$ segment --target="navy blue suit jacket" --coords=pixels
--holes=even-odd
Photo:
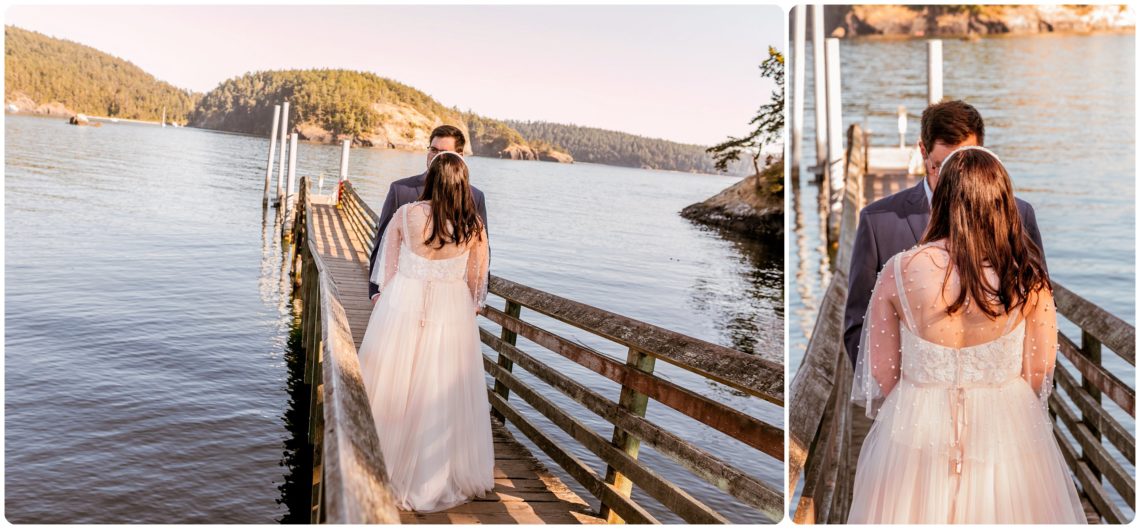
[[[858,349],[863,321],[877,277],[887,261],[896,254],[914,247],[924,233],[929,221],[930,209],[923,181],[915,186],[883,198],[867,206],[861,211],[852,253],[848,279],[848,293],[844,316],[844,340],[846,351],[854,367],[858,356]],[[1033,208],[1028,202],[1015,198],[1023,225],[1031,239],[1044,251]]]

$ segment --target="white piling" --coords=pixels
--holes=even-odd
[[[282,117],[281,122],[280,137],[282,152],[280,157],[276,195],[279,207],[282,206],[281,201],[284,196],[284,190],[283,179],[285,175],[286,153],[288,132],[289,128],[288,124],[289,120],[289,102],[287,101],[282,104]]]
[[[822,177],[826,175],[827,167],[827,152],[826,89],[824,29],[824,6],[820,4],[812,4],[813,77],[814,93],[816,165]]]
[[[793,97],[792,138],[792,178],[798,178],[803,156],[803,132],[805,68],[804,59],[805,50],[806,16],[806,5],[801,5],[793,8],[794,21],[793,38],[793,79],[794,93]]]
[[[843,195],[845,185],[844,170],[844,136],[842,114],[840,68],[839,39],[829,37],[826,41],[826,55],[825,60],[826,74],[827,126],[829,200],[828,224],[829,228],[829,243],[837,240],[839,222],[842,213]]]
[[[289,137],[289,159],[286,196],[284,200],[286,215],[286,219],[288,219],[293,207],[292,202],[294,198],[296,183],[295,184],[296,161],[296,149],[298,137],[297,133],[292,133]]]
[[[942,41],[937,39],[932,39],[927,41],[928,59],[928,106],[940,102],[943,98],[942,51]]]
[[[898,106],[898,128],[900,143],[900,149],[904,149],[906,146],[905,137],[908,125],[908,120],[905,106]]]
[[[342,142],[341,164],[340,165],[339,182],[345,181],[348,177],[348,170],[349,154],[352,141],[347,139]]]
[[[263,203],[263,208],[267,206],[269,201],[270,187],[272,181],[274,160],[276,149],[277,132],[279,125],[281,110],[281,105],[275,105],[272,126],[270,133],[270,145],[264,186]]]

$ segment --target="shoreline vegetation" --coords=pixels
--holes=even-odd
[[[468,135],[468,154],[504,159],[572,163],[576,160],[615,166],[694,173],[746,175],[743,162],[720,172],[703,147],[594,128],[543,122],[499,120],[441,104],[423,91],[370,72],[333,69],[286,70],[253,72],[223,81],[204,95],[160,81],[132,63],[84,45],[8,25],[5,29],[5,110],[68,118],[81,113],[92,117],[160,123],[164,113],[169,124],[227,132],[268,136],[274,104],[290,101],[290,127],[304,142],[337,143],[348,138],[355,146],[415,150],[427,149],[431,129],[445,123],[457,126]]]
[[[1135,32],[1135,9],[1126,5],[853,5],[849,6],[830,6],[824,20],[825,33],[836,38],[902,39],[939,37],[973,39],[983,37],[1051,34],[1129,33]]]

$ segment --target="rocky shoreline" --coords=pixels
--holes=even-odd
[[[782,240],[784,233],[784,199],[782,190],[775,189],[783,179],[778,177],[784,173],[784,165],[781,160],[770,165],[759,173],[747,177],[706,200],[686,207],[680,212],[681,216],[689,220],[739,233],[749,238]]]
[[[857,5],[853,6],[828,6],[824,29],[830,36],[840,38],[877,36],[886,37],[967,37],[989,35],[1011,35],[1065,32],[1085,33],[1103,31],[1135,31],[1136,9],[1127,5]]]

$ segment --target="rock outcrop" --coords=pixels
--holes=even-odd
[[[76,115],[76,112],[68,108],[62,103],[53,101],[53,102],[39,104],[21,91],[15,91],[5,100],[5,107],[10,109],[15,106],[17,112],[62,117],[71,117]]]
[[[1055,32],[1135,31],[1135,9],[1128,5],[861,5],[849,6],[830,6],[825,22],[826,32],[835,37],[878,36],[946,37],[1000,34],[1025,34]]]
[[[782,188],[784,166],[783,161],[777,161],[758,173],[745,178],[705,201],[688,206],[681,211],[681,215],[687,219],[737,232],[755,239],[782,239],[784,232],[784,202]]]

